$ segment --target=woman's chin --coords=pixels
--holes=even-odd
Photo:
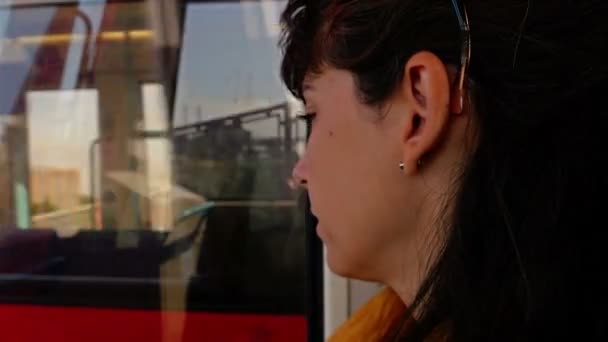
[[[342,277],[351,278],[357,278],[352,270],[350,266],[349,268],[348,263],[347,263],[334,253],[332,253],[331,247],[326,246],[326,253],[327,263],[328,267],[333,273]]]

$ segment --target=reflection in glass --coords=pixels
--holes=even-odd
[[[224,340],[229,338],[200,328],[201,313],[240,313],[243,320],[259,313],[257,331],[280,340],[303,341],[306,337],[304,311],[304,240],[302,215],[296,194],[288,185],[292,167],[302,149],[306,129],[294,120],[297,105],[286,93],[278,79],[278,19],[283,1],[239,2],[141,1],[68,1],[59,5],[51,1],[31,1],[26,5],[0,5],[0,80],[0,91],[0,311],[6,302],[46,305],[104,307],[124,315],[124,307],[162,311],[158,335],[162,341]],[[245,322],[226,334],[250,329]]]

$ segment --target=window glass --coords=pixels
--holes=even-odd
[[[9,327],[7,334],[15,340],[109,341],[115,339],[137,341],[197,341],[201,340],[268,341],[306,341],[304,224],[301,195],[289,187],[288,180],[305,140],[305,127],[294,119],[300,107],[286,92],[279,79],[278,20],[284,1],[185,1],[171,0],[77,1],[23,0],[0,5],[0,285],[0,317]],[[50,315],[78,326],[70,329],[46,323]],[[28,326],[43,325],[49,329],[21,329],[23,317],[29,317]]]

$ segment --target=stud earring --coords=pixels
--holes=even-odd
[[[399,165],[399,167],[401,171],[405,171],[405,166],[404,162],[400,162]],[[417,162],[417,166],[420,167],[422,167],[423,164],[421,160],[418,160]]]

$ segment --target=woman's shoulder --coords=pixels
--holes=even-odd
[[[398,321],[402,318],[405,313],[406,307],[396,293],[391,288],[385,288],[371,299],[348,320],[337,329],[328,342],[359,341],[370,341],[368,342],[380,341]]]

